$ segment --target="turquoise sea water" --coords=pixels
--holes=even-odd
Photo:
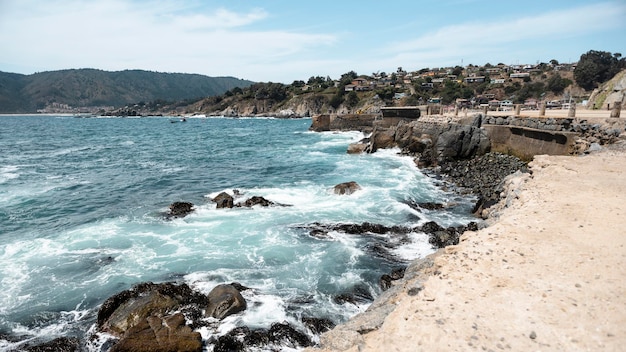
[[[70,116],[1,116],[0,121],[0,327],[0,350],[23,344],[9,340],[78,336],[85,339],[92,334],[98,306],[107,298],[140,282],[182,281],[207,294],[218,283],[238,282],[254,289],[244,295],[250,303],[247,311],[225,319],[220,334],[237,325],[267,327],[274,322],[288,321],[297,326],[301,316],[325,317],[340,323],[368,306],[334,302],[332,297],[364,282],[374,296],[379,295],[378,278],[404,262],[433,252],[423,233],[410,234],[412,242],[392,250],[398,262],[375,256],[367,249],[372,237],[331,233],[328,239],[313,239],[302,226],[316,222],[329,224],[370,222],[391,225],[415,226],[433,219],[445,227],[470,222],[471,200],[441,190],[415,167],[411,158],[398,156],[396,150],[385,150],[369,155],[347,155],[347,145],[364,137],[360,132],[330,133],[309,133],[310,119],[192,118],[183,123],[171,123],[169,118],[74,118]],[[232,192],[233,188],[242,191],[243,199],[254,195],[291,206],[247,209],[216,209],[210,198],[223,191]],[[182,219],[165,220],[161,215],[175,201],[193,202],[196,212]],[[419,212],[406,205],[406,201],[452,203],[459,204],[445,212]],[[355,180],[363,189],[347,197],[332,194],[334,184]],[[205,337],[213,332],[202,331]]]

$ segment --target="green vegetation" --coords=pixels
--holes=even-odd
[[[617,74],[621,70],[626,68],[626,59],[621,57],[621,53],[612,54],[609,52],[591,50],[581,56],[577,66],[574,72],[574,77],[577,84],[587,90],[590,90],[596,87],[600,84],[607,81]]]

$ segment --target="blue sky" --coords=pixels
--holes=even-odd
[[[380,71],[393,72],[400,66],[409,71],[432,67],[491,63],[520,64],[546,62],[555,59],[561,62],[577,61],[581,54],[593,49],[626,54],[626,0],[529,0],[517,2],[477,0],[399,1],[283,0],[261,1],[207,0],[178,1],[174,0],[0,0],[0,71],[29,74],[44,71],[74,68],[94,68],[106,70],[142,69],[163,72],[197,73],[212,76],[232,76],[256,81],[289,83],[315,76],[336,78],[352,69],[361,75]]]

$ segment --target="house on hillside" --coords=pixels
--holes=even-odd
[[[469,76],[471,77],[467,77],[464,79],[465,83],[481,83],[485,81],[485,76]]]
[[[518,72],[514,73],[511,73],[509,77],[512,78],[521,78],[530,77],[530,73],[528,72]]]
[[[368,91],[373,90],[374,86],[375,88],[375,83],[370,82],[365,78],[360,77],[353,80],[352,80],[351,84],[346,85],[344,89],[346,91]]]

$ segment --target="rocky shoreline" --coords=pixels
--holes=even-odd
[[[309,331],[304,332],[278,321],[268,329],[237,328],[217,339],[203,342],[197,328],[217,329],[220,319],[246,309],[246,303],[240,293],[248,288],[238,283],[220,285],[207,295],[196,292],[183,283],[143,283],[121,292],[104,302],[98,313],[97,333],[105,333],[118,338],[108,347],[112,351],[148,350],[155,351],[201,351],[204,343],[212,344],[214,351],[245,351],[251,348],[273,348],[270,346],[286,346],[299,349],[313,346],[317,343],[309,337],[321,335],[321,347],[333,350],[344,350],[364,343],[363,336],[380,328],[388,315],[395,309],[397,300],[403,295],[416,296],[423,290],[425,281],[437,273],[436,258],[442,254],[441,250],[430,256],[413,262],[403,269],[381,275],[380,282],[383,293],[376,299],[355,287],[355,291],[334,297],[343,302],[372,302],[367,311],[336,327],[334,322],[316,317],[303,317],[302,321]],[[489,217],[489,207],[496,204],[507,191],[504,180],[512,173],[528,171],[527,165],[517,158],[497,153],[490,153],[484,132],[480,127],[481,119],[476,118],[468,123],[447,125],[424,124],[420,126],[402,123],[389,129],[376,127],[371,136],[361,142],[362,147],[350,146],[352,151],[374,152],[381,148],[400,147],[403,153],[413,156],[417,166],[422,168],[426,174],[437,179],[441,187],[455,187],[458,192],[469,192],[480,197],[474,212],[479,217]],[[428,233],[432,245],[437,248],[458,245],[461,235],[466,231],[478,231],[478,223],[456,228],[443,228],[435,223],[427,223],[419,228],[387,227],[376,224],[311,224],[306,227],[312,237],[320,237],[330,230],[363,235],[382,233],[391,234],[401,244],[403,235],[412,231]],[[213,200],[220,207],[289,206],[272,202],[260,197],[253,197],[246,201],[235,203],[233,197],[227,194],[221,194]],[[42,351],[48,348],[77,351],[86,343],[72,338],[60,338],[41,345],[26,346],[28,351]],[[193,211],[193,204],[181,202],[172,204],[166,218],[182,217]],[[381,243],[373,240],[370,250],[372,255],[385,257],[393,243]],[[434,203],[411,205],[417,208],[442,209],[445,205]],[[351,185],[336,190],[336,194],[350,194],[358,185]]]

